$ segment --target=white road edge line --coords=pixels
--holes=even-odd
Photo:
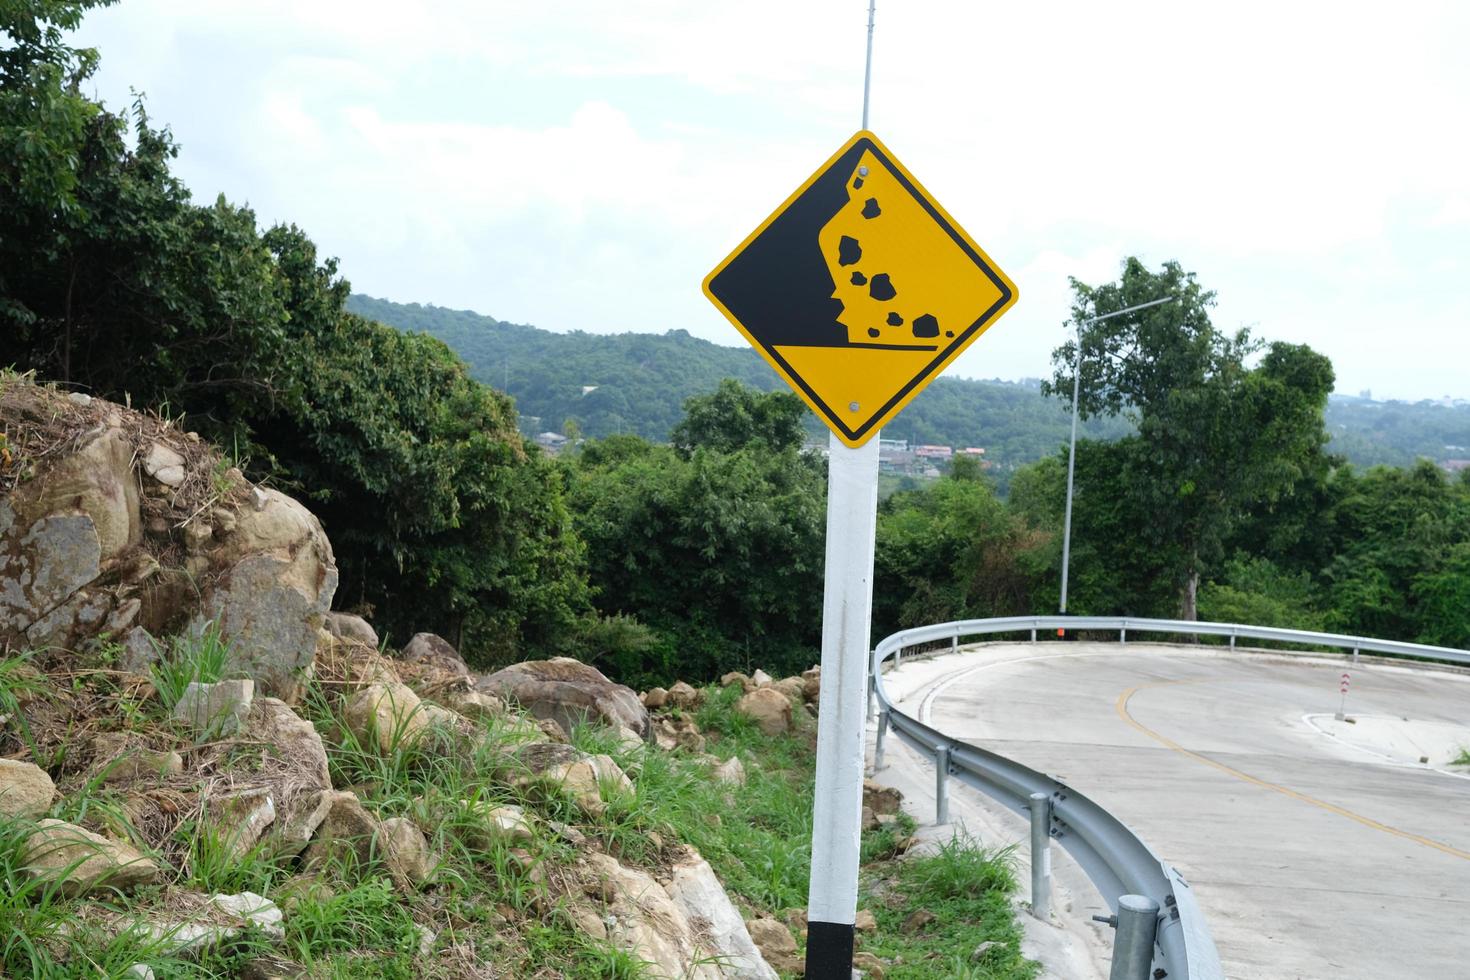
[[[1301,721],[1318,734],[1330,739],[1343,746],[1373,757],[1385,764],[1397,767],[1433,772],[1459,779],[1470,779],[1470,774],[1451,771],[1425,764],[1402,761],[1345,740],[1319,726],[1314,719],[1333,717],[1330,713],[1324,712],[1302,714]]]

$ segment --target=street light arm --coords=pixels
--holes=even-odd
[[[1132,306],[1103,315],[1085,319],[1079,322],[1079,329],[1083,326],[1088,326],[1105,320],[1154,306],[1170,301],[1174,297],[1166,297]]]
[[[1065,614],[1067,610],[1070,554],[1070,539],[1072,519],[1077,435],[1080,392],[1080,374],[1082,359],[1082,329],[1098,322],[1168,302],[1172,297],[1165,297],[1099,316],[1078,321],[1077,354],[1074,366],[1074,383],[1072,405],[1071,433],[1068,462],[1060,600],[1060,613]]]

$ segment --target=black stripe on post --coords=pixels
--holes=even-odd
[[[854,924],[848,923],[809,922],[808,927],[805,980],[851,980],[854,942]]]

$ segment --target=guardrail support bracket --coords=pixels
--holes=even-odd
[[[1119,897],[1112,963],[1108,980],[1149,980],[1154,950],[1160,906],[1156,901],[1140,895],[1124,895]]]
[[[883,768],[884,741],[890,724],[890,715],[889,710],[885,708],[879,713],[874,756],[874,768],[875,772]]]
[[[936,777],[936,794],[935,799],[936,813],[935,825],[942,825],[949,823],[949,791],[948,780],[950,772],[950,749],[946,746],[936,746],[935,755]]]
[[[1047,793],[1038,792],[1030,794],[1031,889],[1031,912],[1034,917],[1047,922],[1050,912],[1051,861],[1050,846],[1051,798]]]

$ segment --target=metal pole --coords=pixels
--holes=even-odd
[[[1084,328],[1108,319],[1154,306],[1169,301],[1170,297],[1160,299],[1129,307],[1107,314],[1079,321],[1077,329],[1077,356],[1074,365],[1074,384],[1065,512],[1060,605],[1059,613],[1065,616],[1067,609],[1069,563],[1070,557],[1070,539],[1073,505],[1076,445],[1078,424],[1080,385],[1080,373],[1082,353],[1082,337]]]
[[[936,775],[936,826],[949,823],[949,795],[948,780],[950,769],[950,749],[945,746],[937,746],[935,755]]]
[[[1050,839],[1051,803],[1049,794],[1037,792],[1030,795],[1031,867],[1031,910],[1034,917],[1043,921],[1049,919],[1051,862],[1049,845]]]
[[[1155,941],[1160,905],[1152,899],[1136,895],[1124,895],[1119,898],[1113,954],[1109,980],[1148,980],[1153,959]]]
[[[865,70],[862,121],[862,129],[867,131],[869,116],[869,102],[872,60],[874,25],[875,0],[870,0],[868,14],[867,37],[867,48]]]
[[[890,725],[890,712],[885,709],[879,715],[875,747],[874,766],[875,772],[883,768],[883,761],[884,741]]]
[[[880,433],[875,432],[863,446],[849,449],[833,433],[829,438],[827,534],[822,637],[822,684],[820,694],[812,853],[809,888],[806,978],[810,980],[851,980],[860,853],[864,734],[863,698],[870,638]],[[875,1],[869,0],[869,14],[862,128],[867,130]]]
[[[1083,324],[1079,323],[1077,338],[1077,355],[1074,367],[1074,385],[1068,465],[1067,488],[1065,509],[1061,588],[1059,613],[1065,616],[1067,609],[1069,564],[1070,556],[1070,540],[1073,506],[1075,464],[1075,451],[1078,423],[1082,342],[1082,330]]]
[[[814,980],[850,980],[858,883],[865,731],[864,714],[869,645],[876,518],[879,442],[876,435],[857,450],[846,446],[831,436],[828,470],[829,483],[819,711],[812,852],[809,892],[808,976]]]

